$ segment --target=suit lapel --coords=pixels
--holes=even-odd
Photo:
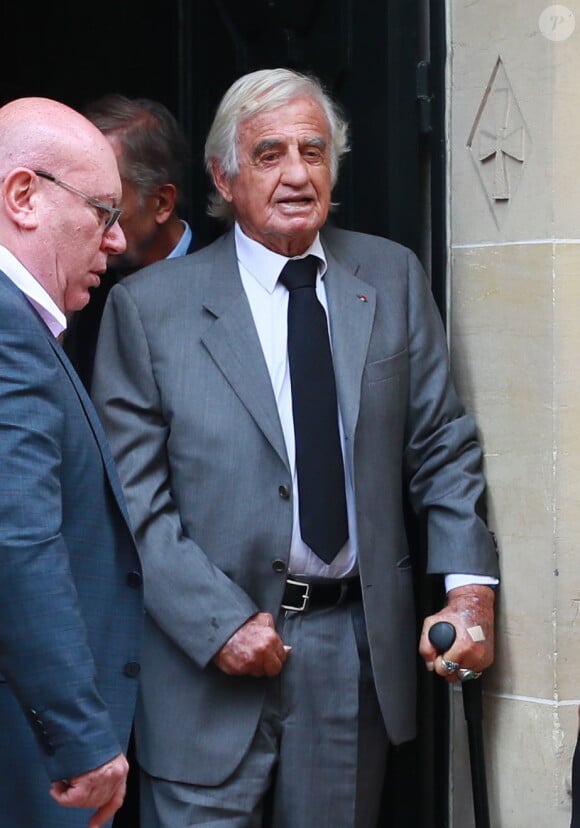
[[[289,469],[287,453],[273,389],[249,304],[239,276],[232,232],[217,248],[213,271],[203,307],[216,319],[202,337],[202,342],[218,367],[225,377],[262,432]]]
[[[129,528],[130,523],[121,486],[107,440],[93,405],[82,383],[60,344],[50,332],[46,325],[24,294],[4,273],[0,271],[3,286],[12,292],[28,313],[32,322],[38,326],[39,335],[42,335],[52,349],[62,365],[75,389],[89,425],[94,435],[101,454],[107,477],[116,500]]]
[[[323,243],[327,259],[328,269],[324,278],[329,311],[334,367],[336,376],[338,400],[347,443],[351,454],[360,405],[360,389],[375,315],[376,293],[374,287],[358,278],[359,263],[352,261],[346,263],[337,259],[323,236]]]
[[[216,248],[214,268],[204,306],[216,319],[202,338],[202,342],[260,429],[288,467],[287,454],[273,390],[249,305],[239,277],[232,231]],[[353,440],[359,413],[361,384],[375,315],[376,289],[358,277],[359,264],[356,260],[345,261],[334,254],[331,239],[322,238],[329,268],[325,278],[338,397],[343,425],[352,459]]]

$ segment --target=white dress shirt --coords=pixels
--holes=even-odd
[[[0,269],[22,292],[40,316],[53,335],[57,337],[66,329],[67,323],[66,316],[58,307],[43,287],[12,253],[0,244]]]
[[[342,578],[357,571],[357,551],[354,495],[351,471],[345,463],[346,493],[349,533],[349,540],[330,564],[325,563],[302,541],[299,523],[299,501],[295,455],[295,446],[290,375],[287,352],[287,327],[288,289],[277,281],[288,258],[271,251],[245,235],[237,224],[235,234],[238,265],[242,281],[250,306],[268,369],[277,405],[286,446],[293,484],[293,527],[289,566],[289,573],[336,578]],[[316,287],[317,297],[327,312],[327,305],[323,277],[326,270],[326,258],[318,236],[313,244],[300,258],[310,254],[316,256],[320,261]],[[343,437],[342,426],[340,422],[341,441]]]
[[[344,547],[330,564],[326,564],[302,541],[299,523],[299,501],[297,479],[290,374],[287,351],[287,328],[288,290],[277,281],[288,258],[272,251],[246,236],[236,223],[235,238],[238,266],[243,286],[247,296],[271,380],[286,446],[293,484],[293,526],[289,565],[289,573],[334,578],[341,578],[357,573],[357,543],[356,516],[353,481],[353,471],[349,466],[344,450],[343,429],[339,411],[339,423],[344,459],[349,538]],[[320,261],[316,285],[317,296],[328,315],[324,278],[327,268],[326,257],[318,234],[315,241],[298,259],[312,254]],[[452,574],[445,577],[447,590],[458,586],[477,583],[495,585],[497,580],[482,576]]]

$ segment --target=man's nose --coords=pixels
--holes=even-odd
[[[118,221],[117,221],[103,234],[103,245],[106,249],[109,255],[116,255],[124,252],[126,248],[126,239],[123,231]]]
[[[282,182],[296,186],[301,186],[309,181],[309,177],[308,166],[298,149],[287,152],[284,161],[282,176]]]

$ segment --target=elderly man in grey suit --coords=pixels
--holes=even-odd
[[[121,184],[114,153],[98,129],[78,113],[58,102],[42,98],[23,98],[0,108],[0,479],[0,825],[7,828],[97,828],[108,822],[123,801],[127,775],[126,749],[135,707],[143,622],[141,570],[113,460],[95,410],[57,338],[66,326],[66,315],[84,306],[107,265],[107,257],[123,251],[126,242],[118,224]]]
[[[222,99],[206,143],[206,161],[215,185],[212,214],[233,218],[235,226],[205,250],[179,260],[155,264],[113,288],[105,313],[93,391],[118,463],[144,566],[147,618],[142,682],[136,725],[138,759],[143,771],[143,828],[172,828],[185,825],[260,826],[265,793],[271,791],[271,825],[307,828],[375,826],[389,745],[411,739],[415,732],[416,631],[410,558],[403,517],[404,494],[428,522],[428,572],[447,576],[447,607],[425,621],[420,650],[429,668],[455,681],[459,669],[483,670],[492,662],[494,585],[498,574],[494,541],[477,512],[485,489],[475,425],[459,402],[450,379],[445,336],[424,275],[413,253],[386,240],[326,226],[339,160],[346,147],[346,125],[316,80],[285,69],[257,71],[237,80]],[[450,620],[457,628],[457,639],[442,661],[425,634],[436,620]]]

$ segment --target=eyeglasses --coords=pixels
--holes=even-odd
[[[114,207],[96,198],[89,196],[83,192],[53,175],[43,170],[33,170],[38,177],[44,178],[69,191],[83,198],[86,202],[97,210],[101,221],[104,221],[104,229],[106,233],[118,220],[122,213],[122,210]]]

